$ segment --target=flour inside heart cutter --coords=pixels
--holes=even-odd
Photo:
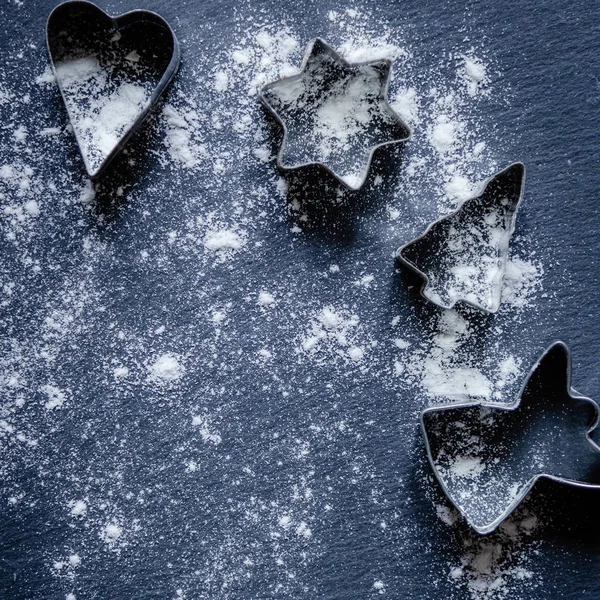
[[[61,4],[52,11],[47,22],[47,43],[56,78],[89,176],[93,179],[99,176],[145,119],[176,73],[180,59],[179,45],[174,33],[166,21],[157,14],[144,10],[135,10],[116,17],[108,15],[92,3],[84,1],[73,1]]]

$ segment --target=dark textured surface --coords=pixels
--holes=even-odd
[[[50,192],[35,234],[17,246],[2,238],[2,278],[16,283],[17,294],[1,317],[3,357],[26,351],[25,413],[14,417],[15,425],[40,439],[37,449],[21,453],[18,441],[2,439],[8,468],[0,495],[0,598],[59,600],[72,591],[78,599],[139,599],[204,598],[320,598],[347,600],[379,596],[373,581],[384,581],[384,598],[470,598],[466,585],[447,576],[475,537],[461,524],[449,529],[437,518],[433,503],[444,502],[430,477],[418,429],[418,412],[428,403],[418,389],[388,383],[393,316],[401,316],[403,336],[413,339],[427,332],[427,318],[434,313],[394,270],[392,252],[420,231],[436,210],[410,205],[383,236],[386,184],[356,193],[350,207],[322,210],[303,236],[291,236],[283,199],[265,201],[266,217],[252,229],[252,244],[233,261],[206,266],[193,254],[174,251],[150,263],[139,259],[141,249],[151,251],[187,218],[225,207],[274,174],[274,161],[235,173],[174,176],[150,151],[157,141],[138,139],[150,148],[131,174],[119,163],[92,213],[63,206]],[[452,48],[470,39],[499,65],[493,87],[510,91],[510,101],[488,100],[489,140],[499,139],[495,159],[504,165],[519,159],[527,165],[526,192],[516,229],[544,264],[544,291],[527,321],[495,334],[492,320],[481,318],[481,347],[491,348],[498,338],[530,365],[553,339],[563,339],[572,349],[574,388],[600,400],[600,322],[598,318],[600,223],[597,198],[600,181],[598,142],[600,6],[587,2],[419,2],[363,5],[402,33],[426,73]],[[600,598],[600,493],[541,483],[526,504],[542,523],[529,538],[514,543],[513,554],[532,549],[525,567],[534,574],[530,587],[512,581],[508,598]],[[111,14],[138,7],[158,11],[174,28],[182,47],[181,89],[194,89],[212,57],[235,45],[244,24],[265,13],[293,24],[304,40],[325,33],[330,2],[252,3],[223,2],[195,3],[176,0],[139,5],[129,1],[101,4]],[[317,307],[340,301],[340,291],[379,342],[364,369],[299,360],[286,343],[307,329],[291,315],[307,306]],[[44,22],[55,2],[36,1],[22,6],[5,0],[0,25],[5,87],[18,90],[45,68]],[[135,378],[117,391],[105,365],[125,354],[143,370],[144,360],[167,349],[186,356],[186,376],[175,390],[154,388]],[[39,335],[52,298],[58,302],[79,279],[99,296],[77,316],[78,328],[68,333],[49,363],[41,355],[52,339]],[[78,196],[84,171],[73,142],[63,137],[35,168]],[[34,97],[36,123],[67,124],[57,90]],[[126,525],[128,542],[117,552],[108,550],[97,531],[114,516],[100,507],[104,501]],[[72,401],[59,417],[43,412],[40,386],[51,381],[70,390]],[[191,415],[208,413],[223,440],[216,445],[201,441]],[[268,318],[246,297],[263,289],[280,292],[280,301]],[[277,529],[277,518],[288,512],[311,527],[311,539]],[[53,573],[52,562],[78,551],[83,561],[73,577]],[[89,526],[68,516],[68,501],[88,497]],[[216,336],[206,312],[229,304],[226,327]],[[122,183],[134,185],[117,210],[103,207]],[[363,273],[374,273],[377,284],[367,296],[351,284]],[[274,354],[268,370],[250,357],[267,344]],[[41,262],[43,276],[35,276],[23,266],[23,253]],[[323,277],[332,263],[340,265],[341,280]],[[89,256],[82,250],[84,238],[90,238],[99,250]],[[125,350],[114,334],[120,329],[133,340]],[[149,334],[161,324],[169,325],[161,341]],[[192,475],[184,467],[192,457],[201,467]],[[231,140],[230,130],[206,133]],[[14,159],[6,149],[0,164]]]

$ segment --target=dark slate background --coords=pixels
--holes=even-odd
[[[446,577],[450,567],[458,565],[465,540],[476,539],[461,525],[448,529],[437,519],[432,502],[444,501],[430,480],[418,430],[418,413],[424,404],[417,391],[397,393],[374,375],[313,368],[284,355],[274,356],[281,389],[236,352],[254,351],[261,336],[277,347],[277,323],[262,323],[239,303],[230,316],[236,330],[223,340],[219,358],[211,362],[202,343],[206,327],[194,295],[199,288],[217,303],[269,286],[269,282],[295,281],[297,293],[321,306],[336,297],[334,285],[313,285],[312,270],[322,272],[335,262],[344,270],[361,262],[383,282],[364,302],[372,323],[385,338],[392,317],[415,305],[424,314],[432,313],[406,286],[389,261],[392,250],[414,233],[408,225],[383,247],[372,244],[382,205],[368,188],[349,211],[327,217],[300,242],[291,242],[283,207],[255,237],[265,242],[260,251],[245,257],[233,271],[227,265],[199,274],[188,259],[175,260],[167,273],[130,259],[131,252],[148,246],[148,237],[182,218],[180,199],[204,190],[201,177],[179,181],[171,198],[153,196],[155,179],[165,176],[150,160],[135,173],[137,201],[107,214],[109,225],[83,224],[113,248],[113,260],[99,266],[106,292],[103,322],[94,317],[57,359],[75,395],[86,399],[47,430],[46,450],[20,462],[11,451],[5,456],[18,466],[0,496],[0,599],[63,599],[70,590],[80,598],[114,599],[173,598],[180,587],[188,598],[365,598],[373,595],[373,580],[382,579],[387,598],[470,598],[466,589]],[[414,52],[427,66],[467,36],[477,40],[502,68],[495,86],[512,90],[510,103],[489,103],[498,137],[510,133],[500,164],[520,160],[527,164],[526,196],[517,232],[531,237],[544,260],[546,297],[539,298],[535,317],[512,335],[517,352],[530,364],[553,339],[563,339],[573,350],[574,388],[600,400],[598,313],[600,226],[597,205],[600,180],[598,141],[600,5],[581,0],[565,3],[538,0],[515,3],[421,0],[390,3],[364,1],[363,6],[386,17],[391,27],[406,28]],[[600,599],[600,529],[597,509],[600,492],[576,490],[545,482],[537,487],[527,505],[545,524],[522,543],[538,550],[525,565],[534,573],[535,587],[515,588],[508,597]],[[279,578],[263,526],[242,521],[251,498],[280,500],[279,491],[298,479],[299,468],[278,447],[304,435],[309,422],[333,428],[343,419],[349,431],[332,442],[316,437],[310,460],[312,494],[335,506],[330,516],[312,527],[318,545],[293,550],[297,580],[278,589]],[[150,399],[139,385],[116,399],[99,367],[115,351],[106,324],[113,320],[126,327],[143,329],[167,321],[178,336],[199,341],[186,366],[189,376],[173,397],[159,392]],[[143,7],[160,12],[173,26],[182,44],[184,64],[235,44],[234,14],[251,19],[259,7],[296,25],[308,38],[318,35],[329,10],[340,4],[304,1],[269,3],[149,1]],[[118,470],[135,489],[152,488],[143,507],[128,507],[128,517],[142,519],[142,534],[116,556],[91,534],[80,552],[84,561],[74,580],[52,576],[47,562],[67,547],[77,551],[77,532],[55,503],[82,495],[74,474],[80,475],[89,496],[120,488],[111,478]],[[26,52],[20,68],[6,72],[9,86],[43,71],[43,24],[55,2],[38,0],[23,7],[4,0],[0,53],[13,52],[18,40],[38,33],[38,50]],[[227,416],[217,425],[224,440],[217,453],[197,443],[202,471],[194,480],[182,476],[178,450],[193,435],[188,415],[200,396],[204,407]],[[45,295],[61,284],[60,271],[42,280],[24,277],[19,302],[3,320],[4,340],[33,333]],[[76,218],[62,211],[36,243],[36,251],[76,273],[78,268]],[[65,162],[82,175],[75,147],[39,166],[48,169]],[[2,241],[3,273],[14,276],[20,268],[12,246]],[[46,108],[54,122],[65,119],[57,92]],[[103,3],[112,14],[140,7],[135,1]],[[17,484],[29,500],[12,507],[7,502]],[[351,479],[352,466],[363,461],[372,475]],[[237,564],[246,553],[255,562],[250,577]],[[209,202],[229,202],[228,195],[220,191]],[[226,397],[210,394],[222,385],[228,389]],[[217,560],[217,540],[228,540]],[[141,219],[146,207],[152,207],[153,218]],[[374,487],[380,495],[378,504],[369,497]],[[292,393],[284,399],[280,392],[289,384]],[[389,525],[384,533],[377,525],[384,518]],[[272,441],[276,431],[284,442]],[[302,395],[293,392],[302,383]]]

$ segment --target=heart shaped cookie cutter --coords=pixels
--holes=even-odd
[[[109,15],[92,3],[84,0],[74,0],[58,5],[50,14],[46,25],[47,45],[56,79],[89,177],[94,180],[99,177],[144,121],[175,75],[180,61],[180,47],[174,32],[165,20],[155,13],[145,10],[134,10],[115,17]]]

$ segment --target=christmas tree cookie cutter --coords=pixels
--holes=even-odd
[[[410,130],[389,105],[386,99],[392,61],[387,59],[358,63],[349,63],[319,37],[309,43],[302,65],[301,72],[263,86],[259,93],[260,100],[283,129],[283,139],[277,157],[277,167],[283,171],[290,171],[316,164],[331,173],[346,189],[359,190],[366,180],[374,152],[381,147],[406,141],[410,136]]]
[[[544,478],[577,487],[600,489],[600,448],[589,436],[598,428],[600,407],[593,400],[579,395],[571,388],[571,361],[567,345],[557,341],[547,349],[531,370],[514,404],[482,403],[451,404],[426,408],[421,415],[421,426],[428,458],[436,478],[450,501],[471,527],[480,534],[492,533],[518,507],[538,480]]]
[[[424,298],[443,308],[451,308],[460,301],[492,314],[500,308],[503,280],[508,260],[510,238],[514,231],[517,212],[523,193],[525,168],[522,163],[516,162],[485,181],[480,194],[463,202],[458,208],[429,225],[423,234],[400,248],[397,253],[397,259],[422,278],[423,282],[420,292]]]
[[[146,10],[134,10],[115,17],[109,15],[92,3],[82,0],[74,0],[59,5],[51,12],[46,25],[47,45],[53,69],[88,175],[93,179],[98,178],[144,121],[175,75],[180,61],[180,48],[174,32],[161,16]]]

